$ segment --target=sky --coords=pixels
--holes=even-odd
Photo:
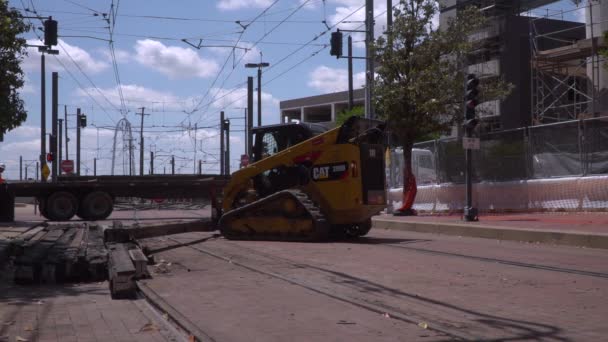
[[[245,63],[269,62],[271,66],[263,69],[262,84],[262,124],[279,123],[279,101],[347,90],[347,62],[329,55],[329,32],[337,29],[363,29],[365,0],[119,0],[9,0],[9,6],[17,8],[26,16],[52,17],[59,22],[58,56],[46,55],[47,133],[51,133],[51,72],[59,74],[59,118],[67,111],[70,159],[75,159],[75,115],[78,107],[87,116],[88,126],[82,130],[81,174],[93,175],[93,160],[97,158],[97,174],[111,174],[114,149],[114,174],[128,174],[128,135],[115,127],[128,121],[131,126],[135,173],[139,172],[139,139],[142,107],[144,112],[145,173],[149,173],[150,151],[155,153],[155,173],[171,172],[170,159],[175,156],[177,173],[194,173],[200,159],[203,163],[203,173],[218,173],[220,110],[231,120],[231,167],[234,172],[244,149],[244,114],[247,76],[257,76],[257,70],[244,68]],[[40,112],[41,102],[40,53],[32,46],[22,64],[26,82],[20,93],[28,113],[28,119],[22,126],[8,133],[0,146],[0,162],[8,165],[3,178],[19,180],[19,156],[23,158],[30,179],[35,176],[35,163],[40,152]],[[375,36],[382,33],[386,25],[386,1],[375,0]],[[30,45],[40,45],[42,21],[38,19],[29,19],[36,29],[24,35]],[[364,85],[364,60],[354,60],[355,88]],[[565,0],[536,11],[544,14],[572,8],[571,0]],[[364,56],[363,35],[354,33],[354,56]],[[257,118],[257,96],[254,96],[254,110]],[[581,16],[576,12],[568,15],[580,20]]]

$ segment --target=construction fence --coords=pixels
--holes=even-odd
[[[473,150],[473,166],[472,177],[475,184],[474,191],[478,192],[477,199],[485,198],[486,203],[479,203],[483,209],[511,210],[564,209],[608,209],[608,116],[581,120],[576,120],[484,134],[480,136],[480,150]],[[415,207],[431,210],[457,210],[463,207],[464,194],[454,190],[463,186],[465,178],[465,155],[461,138],[446,138],[415,144],[412,154],[412,168],[417,180],[419,192]],[[391,198],[397,202],[401,199],[397,194],[402,186],[404,161],[403,152],[399,147],[391,150],[387,163],[387,184],[394,194]],[[450,199],[444,192],[452,192],[463,199]],[[516,195],[504,198],[510,188]],[[582,177],[588,189],[581,189]],[[525,193],[525,198],[520,197]]]

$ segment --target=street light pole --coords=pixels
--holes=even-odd
[[[262,62],[258,63],[248,63],[244,66],[247,68],[258,68],[257,76],[258,80],[258,85],[257,94],[258,102],[257,104],[258,108],[258,126],[261,126],[262,122],[261,100],[261,88],[262,68],[271,66],[270,65],[270,64],[265,62]]]

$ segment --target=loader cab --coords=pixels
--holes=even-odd
[[[314,136],[326,132],[327,128],[323,126],[315,124],[299,123],[289,123],[283,124],[271,125],[253,128],[254,141],[253,152],[253,161],[256,162],[273,155],[288,148],[311,138]]]

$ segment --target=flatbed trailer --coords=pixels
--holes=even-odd
[[[198,198],[210,200],[214,209],[219,207],[216,202],[224,186],[229,180],[228,176],[208,174],[200,175],[161,175],[139,176],[69,176],[59,177],[56,182],[27,182],[7,184],[5,189],[0,196],[0,200],[6,205],[13,203],[15,197],[35,197],[42,215],[52,221],[64,221],[76,216],[89,221],[103,220],[111,215],[116,197],[133,197],[151,199],[184,198]]]

